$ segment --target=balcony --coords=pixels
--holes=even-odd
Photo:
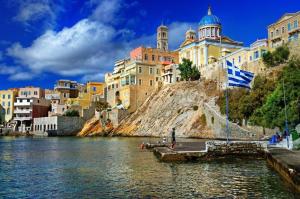
[[[62,89],[75,90],[78,88],[73,86],[68,85],[64,86],[66,85],[56,85],[58,84],[54,85],[54,89],[56,90],[57,89]]]
[[[24,101],[22,102],[16,102],[15,101],[14,106],[31,106],[31,102]]]
[[[14,120],[17,121],[27,121],[32,120],[32,117],[14,117]]]
[[[22,109],[24,110],[20,109],[18,109],[14,110],[14,113],[17,114],[29,114],[33,111],[30,109]]]

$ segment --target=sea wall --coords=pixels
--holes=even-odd
[[[232,141],[228,142],[224,141],[207,141],[206,144],[206,153],[207,151],[206,157],[220,157],[228,155],[231,155],[240,156],[238,155],[245,156],[259,155],[263,156],[267,151],[267,142],[259,141],[249,141],[245,142],[237,141]]]

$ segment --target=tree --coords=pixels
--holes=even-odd
[[[273,54],[275,64],[277,65],[285,63],[288,59],[289,57],[290,51],[289,53],[289,48],[285,45],[286,46],[281,46],[277,48],[276,49]]]
[[[289,58],[290,53],[289,48],[285,45],[283,46],[279,46],[281,47],[276,48],[274,52],[269,52],[269,51],[263,54],[263,60],[264,64],[268,67],[273,67],[278,65],[281,64],[285,63]]]
[[[274,63],[274,59],[272,54],[269,50],[268,52],[264,53],[262,57],[263,58],[263,62],[267,67],[271,67],[275,65]]]
[[[186,81],[190,81],[199,80],[200,78],[200,73],[196,66],[192,66],[192,61],[191,61],[188,59],[183,58],[182,62],[183,63],[179,64],[180,75],[182,79]]]
[[[100,112],[110,107],[108,103],[104,101],[97,101],[96,104],[96,109],[99,113]]]
[[[78,110],[67,110],[64,114],[64,116],[71,117],[79,117],[80,115]]]
[[[279,77],[275,86],[275,90],[271,94],[267,96],[264,104],[254,112],[250,119],[254,123],[258,125],[262,125],[266,127],[273,128],[277,126],[284,128],[285,124],[285,105],[284,101],[283,80],[286,98],[287,117],[289,125],[292,128],[296,126],[300,121],[300,116],[298,110],[298,100],[300,97],[300,60],[293,59],[289,61],[288,65],[285,66],[282,73]]]

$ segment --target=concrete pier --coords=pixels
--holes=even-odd
[[[166,146],[162,146],[154,147],[153,150],[154,154],[162,161],[167,162],[179,161],[200,160],[206,160],[218,158],[225,157],[229,155],[234,156],[245,157],[249,156],[254,157],[266,158],[268,164],[274,168],[295,190],[295,191],[300,192],[300,151],[293,151],[285,149],[277,148],[268,148],[267,142],[261,141],[233,141],[229,143],[225,141],[201,141],[199,142],[187,142],[177,143],[175,149],[171,149],[170,147]]]
[[[154,147],[153,150],[155,155],[162,161],[180,161],[195,160],[200,159],[205,160],[228,155],[244,156],[249,155],[264,155],[266,150],[267,146],[265,142],[257,142],[233,141],[229,143],[225,141],[201,141],[199,142],[187,142],[177,143],[174,149],[172,149],[169,147]]]
[[[273,149],[271,148],[267,150],[269,151],[266,156],[267,160],[268,163],[293,187],[296,191],[300,192],[300,151],[292,151],[285,149],[281,149],[275,148]]]

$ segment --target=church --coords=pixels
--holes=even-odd
[[[198,31],[198,36],[195,30],[190,29],[186,32],[184,41],[181,45],[179,49],[179,58],[180,62],[184,58],[191,60],[196,67],[200,70],[209,64],[216,62],[222,56],[224,56],[237,50],[243,48],[243,43],[235,41],[226,36],[222,35],[222,26],[221,22],[217,16],[213,15],[210,7],[209,6],[207,15],[202,18],[199,24]]]

